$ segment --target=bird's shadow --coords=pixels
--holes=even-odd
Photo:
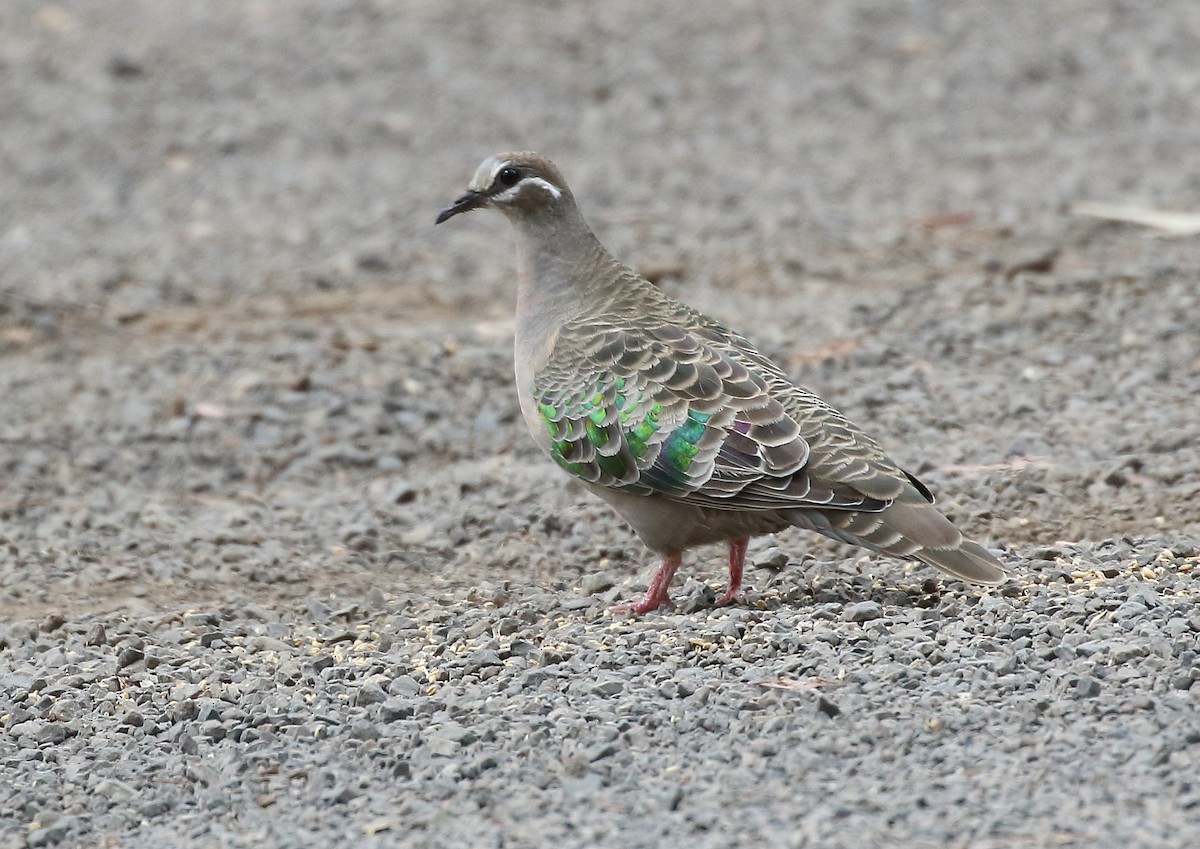
[[[748,567],[739,601],[733,605],[719,606],[715,602],[724,588],[705,576],[690,575],[672,591],[673,612],[678,614],[711,613],[746,608],[763,611],[782,610],[809,610],[838,615],[848,606],[873,601],[883,609],[928,610],[931,616],[952,615],[963,608],[975,605],[986,595],[998,593],[1007,596],[1020,595],[1021,589],[1013,582],[995,587],[983,587],[936,575],[896,575],[903,566],[879,563],[832,564],[810,557],[803,557],[779,567],[764,566]],[[609,605],[625,600],[630,593],[643,591],[645,585],[640,582],[609,589],[602,600]]]

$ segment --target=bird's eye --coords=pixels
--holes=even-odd
[[[512,166],[504,166],[497,174],[496,180],[505,187],[512,187],[520,180],[521,175],[518,169]]]

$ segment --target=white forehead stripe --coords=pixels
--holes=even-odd
[[[468,185],[468,190],[479,192],[485,191],[491,187],[499,170],[509,163],[494,156],[491,156],[480,164]]]
[[[485,160],[477,169],[468,186],[469,190],[477,192],[488,192],[495,184],[496,178],[500,170],[513,164],[511,161],[492,156]],[[525,186],[536,186],[550,194],[555,199],[562,198],[562,190],[543,178],[539,177],[526,177],[512,187],[494,196],[494,200],[498,201],[509,200],[516,197]]]

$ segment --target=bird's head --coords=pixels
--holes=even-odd
[[[439,224],[460,213],[487,207],[498,209],[510,217],[527,219],[569,208],[573,203],[570,192],[557,168],[546,158],[531,152],[500,153],[487,159],[478,167],[468,186],[468,190],[440,212],[435,223]]]

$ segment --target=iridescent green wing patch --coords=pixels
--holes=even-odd
[[[603,372],[590,381],[585,390],[568,393],[537,392],[539,416],[551,440],[549,456],[564,469],[585,480],[634,492],[684,495],[710,471],[715,445],[699,459],[711,414],[677,403],[668,410],[661,401],[645,397],[642,382]]]
[[[568,472],[586,481],[619,487],[635,485],[639,474],[637,459],[645,450],[644,439],[627,440],[626,429],[644,432],[639,423],[629,425],[635,414],[633,402],[626,391],[625,378],[604,371],[571,392],[540,391],[535,385],[533,391],[538,400],[539,415],[551,439],[550,454],[552,459]]]
[[[580,479],[629,492],[660,495],[711,508],[738,510],[776,510],[812,506],[836,509],[877,510],[887,506],[882,486],[868,493],[852,484],[888,476],[856,449],[870,444],[847,426],[840,427],[835,413],[790,383],[784,374],[745,341],[685,310],[662,324],[646,325],[638,316],[606,315],[563,326],[555,349],[531,388],[554,461]],[[828,470],[820,478],[809,474],[810,438],[816,440]],[[800,429],[811,418],[818,421],[811,437]]]
[[[657,489],[673,492],[686,488],[693,478],[692,467],[700,450],[699,446],[711,414],[689,409],[683,423],[668,432],[662,442],[662,447],[654,461],[644,472],[643,479]]]

